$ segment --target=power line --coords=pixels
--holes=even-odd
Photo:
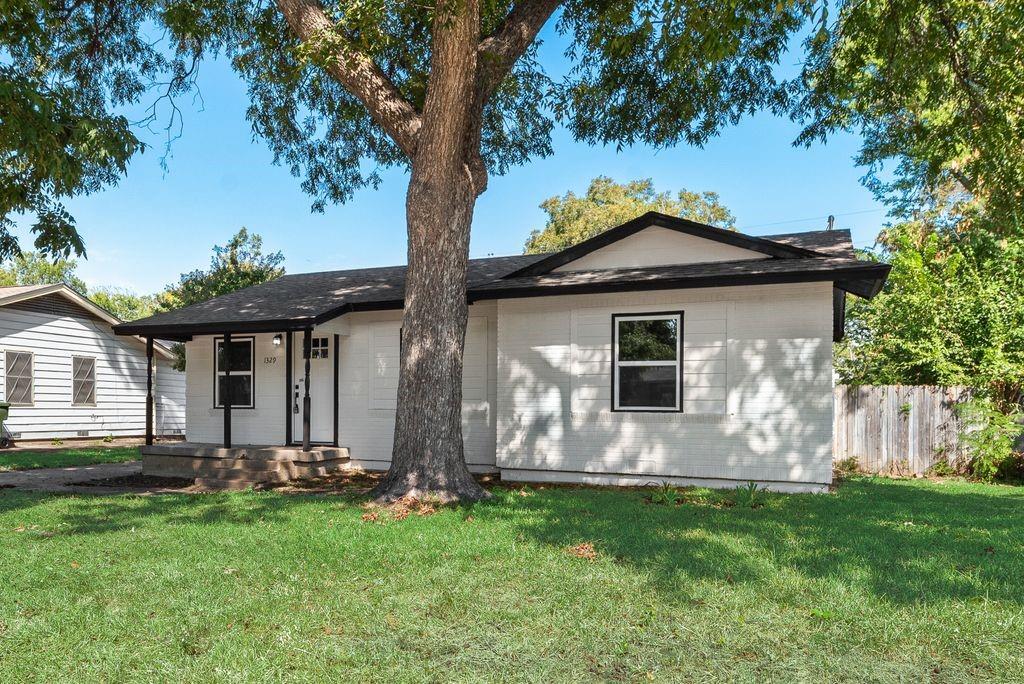
[[[830,215],[819,216],[774,222],[744,226],[740,230],[746,230],[805,222],[819,220],[826,220]],[[883,208],[877,208],[837,214],[832,214],[832,216],[841,217],[867,214],[872,213],[883,212],[887,210]]]

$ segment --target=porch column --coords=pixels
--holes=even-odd
[[[339,387],[340,365],[340,334],[334,334],[333,365],[333,447],[339,447],[339,423],[340,401]]]
[[[145,445],[152,445],[154,441],[154,407],[153,384],[153,367],[154,345],[153,337],[149,336],[146,340],[147,382],[145,424]]]
[[[302,447],[303,451],[310,451],[311,426],[310,419],[311,402],[310,395],[310,365],[312,329],[307,327],[303,332],[304,385],[303,410],[303,436]]]
[[[231,389],[230,374],[231,359],[230,355],[231,339],[231,333],[225,333],[222,344],[223,356],[219,361],[224,365],[224,386],[221,394],[221,398],[223,405],[223,444],[224,448],[231,448],[231,443],[232,439],[231,432],[231,407],[233,398]]]
[[[289,447],[293,442],[293,403],[296,399],[294,395],[293,368],[293,351],[292,344],[293,332],[289,330],[283,334],[285,341],[285,365],[286,369],[285,390],[285,445]]]

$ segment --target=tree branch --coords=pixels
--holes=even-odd
[[[498,30],[483,40],[478,47],[479,63],[479,81],[482,95],[485,102],[501,83],[516,61],[531,46],[539,32],[560,4],[561,0],[518,0]]]
[[[293,32],[304,44],[322,41],[331,48],[329,60],[323,65],[327,72],[364,105],[373,119],[394,141],[411,160],[416,151],[421,119],[414,106],[404,98],[397,88],[371,59],[347,42],[334,31],[334,24],[324,11],[318,0],[277,0],[277,4]]]

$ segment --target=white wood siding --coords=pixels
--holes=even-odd
[[[500,469],[639,476],[654,481],[665,476],[724,482],[748,481],[821,484],[831,482],[832,390],[831,344],[832,296],[830,283],[502,300],[499,304],[497,462]],[[680,413],[631,413],[610,411],[611,359],[611,314],[678,310],[684,312],[684,411]]]
[[[621,268],[743,260],[762,259],[767,258],[766,254],[690,235],[658,226],[652,226],[555,269],[556,272],[598,269]]]
[[[6,355],[1,352],[8,350],[27,351],[33,354],[34,406],[13,406],[5,427],[21,439],[39,439],[141,435],[145,433],[146,361],[144,344],[134,338],[115,335],[109,324],[86,316],[55,315],[0,307],[0,395],[6,397]],[[156,428],[171,434],[184,424],[184,374],[174,371],[170,361],[157,356],[157,369],[154,379],[157,402]],[[96,380],[96,406],[72,406],[72,355],[95,358]]]

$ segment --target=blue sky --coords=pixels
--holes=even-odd
[[[407,179],[399,170],[387,173],[380,188],[360,191],[348,204],[328,208],[325,214],[310,213],[310,199],[286,169],[274,166],[264,142],[253,139],[245,114],[248,101],[245,86],[224,61],[205,63],[200,75],[201,101],[183,103],[184,127],[164,170],[161,166],[162,132],[142,136],[153,147],[133,161],[120,185],[68,203],[86,243],[89,258],[80,262],[79,273],[90,287],[116,286],[142,293],[158,291],[182,273],[208,264],[213,244],[222,244],[242,225],[262,235],[267,249],[283,251],[289,273],[405,263],[406,255],[404,201]],[[639,146],[618,152],[612,147],[592,147],[574,142],[565,130],[556,130],[553,155],[492,179],[476,207],[470,256],[518,254],[531,230],[543,226],[545,215],[537,206],[547,197],[570,190],[582,192],[595,175],[607,175],[619,181],[651,177],[659,190],[716,191],[736,216],[738,229],[757,235],[825,228],[825,215],[836,214],[838,227],[852,229],[856,246],[870,246],[885,219],[885,210],[858,182],[864,171],[851,162],[860,140],[846,134],[809,149],[791,147],[799,128],[788,121],[761,113],[727,130],[703,149],[682,146],[661,151]],[[556,41],[544,49],[555,63],[559,58]],[[23,245],[30,246],[31,238],[22,230]],[[781,67],[791,70],[795,57]]]

